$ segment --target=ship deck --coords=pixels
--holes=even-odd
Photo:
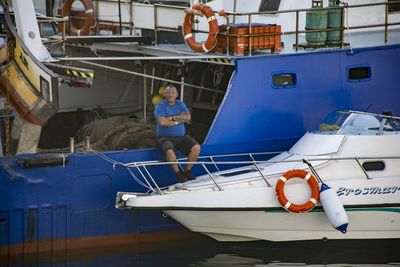
[[[60,60],[104,60],[108,59],[117,60],[151,60],[180,59],[185,60],[204,61],[206,60],[215,63],[232,64],[233,60],[244,57],[253,56],[261,56],[274,55],[270,49],[258,50],[252,50],[250,55],[249,50],[242,56],[234,55],[233,52],[227,53],[198,53],[194,52],[185,44],[162,44],[154,45],[142,44],[134,42],[97,42],[92,43],[90,46],[92,50],[103,50],[119,52],[123,52],[130,56],[122,57],[103,57],[99,58],[91,57],[76,57],[60,58]],[[282,55],[289,54],[304,53],[344,49],[351,49],[371,47],[386,45],[400,44],[400,29],[388,29],[387,42],[385,42],[385,34],[383,30],[350,32],[344,31],[343,47],[338,46],[308,47],[304,35],[299,35],[298,42],[298,47],[296,50],[296,44],[295,35],[281,35],[282,47],[280,53]],[[87,36],[88,41],[90,42],[100,36]],[[226,59],[226,61],[218,60],[219,59]]]

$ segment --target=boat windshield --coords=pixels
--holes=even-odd
[[[325,134],[334,134],[357,135],[371,135],[394,134],[400,134],[400,118],[398,117],[388,116],[376,114],[360,112],[348,111],[335,111],[328,115],[326,119],[319,125],[318,129],[315,130],[314,133]]]

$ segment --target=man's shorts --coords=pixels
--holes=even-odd
[[[165,152],[170,149],[174,150],[176,149],[180,151],[184,154],[187,155],[190,153],[191,149],[193,146],[198,144],[198,143],[195,139],[188,135],[184,135],[186,136],[172,137],[162,137],[158,138],[158,144],[161,150]]]

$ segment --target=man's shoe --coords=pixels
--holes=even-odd
[[[180,171],[176,173],[176,179],[179,181],[177,182],[183,183],[187,181],[188,179],[184,173]]]
[[[189,180],[195,180],[196,179],[196,175],[195,177],[191,172],[192,171],[185,171],[184,173],[185,177]]]

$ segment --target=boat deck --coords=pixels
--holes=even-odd
[[[350,32],[350,35],[345,30],[344,37],[344,47],[347,48],[355,48],[370,47],[386,45],[400,44],[400,29],[388,30],[387,43],[384,42],[384,30],[374,31]],[[341,49],[337,46],[324,47],[316,48],[305,48],[302,45],[306,44],[305,35],[299,35],[299,43],[300,47],[296,50],[295,43],[295,35],[282,35],[282,40],[283,44],[280,54],[284,54],[301,53],[305,51],[317,51],[324,50]],[[172,55],[172,54],[185,56],[200,55],[194,52],[184,44],[161,44],[156,46],[142,46],[140,47],[150,53],[150,54],[160,52]],[[263,50],[253,50],[251,55],[266,55],[271,54],[270,48]],[[225,53],[208,53],[208,55],[216,55],[232,57],[240,57],[232,54],[228,55]],[[244,56],[248,56],[247,52]]]
[[[215,60],[214,63],[231,63],[230,59],[235,59],[248,56],[262,56],[274,54],[270,49],[258,50],[253,50],[250,55],[248,51],[242,56],[233,55],[233,52],[228,53],[208,53],[206,54],[193,52],[186,44],[168,44],[148,45],[129,42],[125,43],[121,42],[117,43],[106,42],[96,42],[90,45],[93,50],[103,50],[123,52],[135,54],[140,54],[140,56],[127,58],[119,57],[114,59],[150,59],[156,56],[158,60],[167,59],[207,60],[220,59],[227,59],[227,62]],[[386,45],[400,44],[400,29],[388,29],[387,41],[385,44],[385,35],[383,30],[351,32],[351,30],[349,35],[345,30],[344,37],[344,46],[342,49],[349,49],[371,47]],[[341,49],[339,46],[311,47],[307,47],[304,35],[299,35],[298,43],[299,47],[296,49],[295,35],[281,35],[282,44],[282,48],[279,54],[289,54],[309,52],[325,50],[332,50]],[[64,58],[68,60],[80,60],[84,59],[93,60],[104,60],[104,58]]]

